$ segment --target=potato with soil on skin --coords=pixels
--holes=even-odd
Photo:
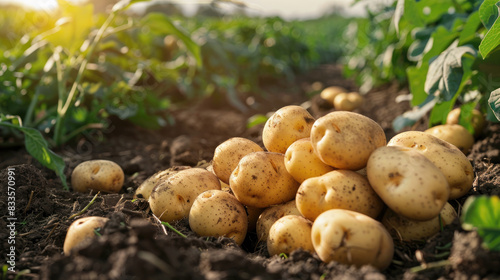
[[[221,190],[228,191],[226,192],[230,192],[230,189],[228,184],[224,182],[219,178],[219,179],[221,186]],[[211,163],[210,165],[206,167],[206,170],[210,171],[212,173],[217,176],[215,173],[214,169],[213,171],[213,166]]]
[[[288,215],[279,219],[271,226],[267,240],[267,247],[269,255],[272,256],[283,253],[288,254],[298,249],[302,249],[314,253],[314,248],[312,244],[311,235],[312,222],[304,217],[296,215]]]
[[[449,199],[456,199],[466,194],[472,187],[474,176],[474,170],[472,165],[465,155],[456,147],[449,143],[427,133],[416,131],[407,131],[396,135],[389,141],[388,146],[400,146],[414,149],[422,154],[441,170],[445,176],[450,188],[450,195]]]
[[[373,152],[368,161],[367,170],[368,180],[375,191],[388,207],[398,214],[410,219],[419,220],[428,220],[438,216],[440,212],[448,200],[450,193],[450,189],[446,178],[436,165],[419,152],[411,148],[396,146],[385,146],[377,149]]]
[[[279,219],[285,216],[290,215],[301,215],[296,206],[296,202],[297,201],[293,200],[282,204],[272,206],[264,210],[259,217],[257,221],[256,228],[257,236],[259,241],[266,240],[268,236],[271,226]]]
[[[296,141],[291,145],[287,148],[285,155],[285,166],[287,170],[297,182],[301,183],[308,178],[320,176],[324,174],[334,170],[334,168],[322,162],[317,156],[314,152],[311,143],[310,138],[304,138]]]
[[[348,210],[338,209],[333,209],[322,213],[314,222],[312,228],[312,240],[314,248],[321,260],[327,263],[333,261],[359,267],[365,265],[371,265],[381,270],[387,268],[391,263],[394,252],[394,246],[392,238],[389,233],[381,223],[372,218],[360,213]]]
[[[202,193],[196,197],[189,213],[189,224],[191,229],[197,234],[201,236],[209,236],[218,237],[223,236],[231,238],[239,245],[242,244],[246,236],[248,225],[247,214],[244,207],[233,195],[221,190],[210,190]]]
[[[336,96],[334,100],[334,107],[336,110],[343,111],[352,111],[358,108],[362,105],[363,101],[363,98],[359,93],[355,92],[351,92],[347,93],[341,93]]]
[[[289,105],[281,108],[270,117],[265,124],[262,133],[262,138],[265,148],[270,152],[280,153],[284,154],[289,146],[298,139],[306,138],[310,136],[311,128],[315,120],[305,108],[294,105]]]
[[[432,127],[423,132],[427,133],[456,146],[463,154],[468,154],[474,143],[474,138],[472,134],[464,127],[460,125],[456,124],[443,124],[445,125],[440,125]]]
[[[71,177],[71,182],[73,190],[79,192],[86,192],[90,190],[95,190],[110,193],[118,193],[122,188],[124,181],[124,173],[121,167],[113,161],[105,160],[90,160],[81,163],[74,168]]]
[[[230,180],[230,188],[237,199],[242,203],[247,206],[263,208],[293,200],[300,184],[286,171],[284,160],[284,155],[279,153],[265,152],[254,152],[243,157],[231,175]]]
[[[440,231],[442,227],[452,223],[457,216],[455,209],[447,202],[438,216],[430,220],[424,221],[417,221],[408,219],[395,213],[388,208],[385,212],[381,222],[388,230],[394,238],[406,241],[424,241],[431,237]]]
[[[63,247],[64,254],[69,255],[72,249],[81,246],[90,242],[97,237],[96,230],[103,228],[109,219],[104,217],[92,216],[87,216],[89,217],[80,218],[74,221],[70,226],[67,231]]]
[[[344,88],[337,86],[331,86],[326,88],[321,91],[320,96],[321,98],[327,101],[333,106],[335,97],[338,95],[338,94],[347,92],[348,91]]]
[[[256,143],[248,139],[239,137],[234,137],[225,141],[216,147],[213,158],[212,163],[212,167],[214,172],[221,181],[227,184],[229,183],[229,178],[231,174],[238,164],[241,159],[246,155],[253,152],[263,151],[263,149]]]
[[[335,111],[317,119],[314,124],[311,131],[311,141],[314,151],[319,158],[326,164],[339,169],[359,170],[365,167],[371,153],[377,148],[386,145],[386,137],[384,131],[379,124],[367,117],[356,113],[344,111]]]
[[[135,191],[134,198],[143,198],[148,200],[151,193],[154,187],[161,182],[165,180],[172,175],[182,170],[191,168],[187,166],[176,166],[162,171],[160,171],[154,174],[145,180]]]
[[[474,135],[477,136],[481,134],[484,129],[486,125],[486,123],[485,119],[483,115],[479,110],[475,109],[473,109],[471,113],[471,124],[474,130]],[[459,124],[460,116],[461,112],[461,108],[456,108],[451,111],[447,114],[446,124]]]
[[[158,217],[161,221],[170,222],[180,220],[188,216],[191,206],[198,195],[205,191],[212,190],[220,190],[221,188],[219,179],[214,174],[207,170],[200,168],[189,168],[191,169],[181,170],[156,186],[151,193],[149,200],[150,207],[154,215]]]
[[[297,192],[296,199],[297,208],[304,217],[313,221],[322,213],[331,209],[343,209],[355,211],[369,216],[375,218],[380,214],[384,207],[383,202],[372,188],[366,178],[354,171],[348,170],[335,170],[321,176],[307,179],[302,183]]]

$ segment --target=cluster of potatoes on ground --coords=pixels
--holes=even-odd
[[[287,254],[299,248],[317,253],[324,262],[334,261],[359,266],[368,264],[382,270],[390,265],[394,252],[393,239],[406,241],[426,239],[454,220],[457,214],[448,201],[463,196],[471,189],[474,177],[473,167],[461,149],[427,132],[411,131],[398,134],[388,141],[382,128],[374,121],[362,115],[347,111],[335,111],[317,119],[313,118],[304,107],[290,105],[279,109],[267,121],[262,132],[262,139],[265,149],[251,140],[237,137],[226,140],[215,149],[212,164],[207,168],[170,169],[156,173],[141,184],[136,193],[136,197],[147,199],[153,214],[162,221],[169,223],[187,218],[191,229],[200,236],[229,237],[239,244],[243,243],[249,231],[256,231],[260,241],[266,242],[269,255]],[[112,183],[120,181],[112,176],[121,172],[120,166],[111,172],[112,162],[101,165],[94,161],[75,169],[72,178],[73,188],[84,191],[89,188],[103,190],[95,186],[100,172]],[[77,221],[70,227],[66,241],[71,240],[70,231],[84,223],[102,225],[102,220],[93,221],[91,216],[90,221]],[[94,177],[84,176],[81,180],[79,174],[90,173]],[[79,180],[87,182],[84,187],[80,187]]]

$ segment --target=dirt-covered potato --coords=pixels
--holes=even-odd
[[[335,170],[320,176],[307,179],[302,183],[297,192],[296,199],[297,208],[304,217],[312,221],[316,219],[319,214],[331,209],[344,209],[351,210],[362,213],[375,219],[382,211],[384,204],[372,188],[366,178],[354,171],[348,170]]]
[[[286,170],[284,161],[284,155],[279,153],[265,152],[254,152],[243,157],[231,175],[229,185],[235,196],[240,202],[247,206],[262,208],[268,207],[271,205],[283,203],[294,199],[299,184]]]
[[[383,270],[390,265],[394,252],[394,246],[392,238],[389,233],[381,223],[363,214],[348,210],[338,209],[333,209],[322,213],[314,222],[312,228],[312,240],[314,248],[321,260],[325,262],[335,261],[345,264],[351,264],[358,267],[369,264],[381,270]]]
[[[281,108],[272,115],[266,122],[262,132],[262,138],[265,148],[270,152],[280,153],[284,154],[289,146],[296,140],[309,137],[312,126],[315,120],[307,110],[302,107],[294,105],[290,105]]]
[[[233,195],[221,190],[210,190],[202,193],[196,197],[189,213],[189,224],[191,229],[200,236],[209,236],[218,237],[223,236],[231,238],[239,245],[242,244],[246,236],[248,225],[247,214],[244,207]]]
[[[388,146],[400,146],[412,148],[421,153],[435,165],[436,165],[445,176],[448,182],[450,189],[450,195],[449,199],[456,199],[466,194],[472,187],[474,176],[474,172],[473,167],[467,158],[458,148],[451,144],[427,133],[416,131],[407,131],[396,135],[388,142]]]
[[[268,236],[271,226],[279,219],[287,215],[301,215],[296,206],[295,200],[294,200],[281,204],[272,206],[264,210],[259,217],[257,221],[256,228],[257,236],[259,241],[266,240]]]
[[[344,111],[336,111],[319,118],[315,121],[311,131],[311,141],[315,154],[325,163],[339,169],[357,170],[365,167],[370,154],[377,148],[386,145],[386,137],[384,131],[379,124],[367,117],[356,113]]]
[[[174,167],[160,171],[154,174],[144,181],[136,190],[134,196],[134,198],[140,198],[149,199],[149,197],[153,189],[156,185],[162,181],[166,180],[167,178],[181,170],[186,169],[191,167],[187,166],[176,166]]]
[[[430,220],[422,221],[411,220],[399,215],[388,208],[382,219],[382,223],[388,230],[394,238],[406,241],[426,240],[440,231],[442,227],[452,223],[457,216],[455,209],[447,202],[438,216]]]
[[[362,105],[363,101],[363,98],[359,93],[355,92],[351,92],[347,93],[339,93],[334,99],[334,100],[333,104],[335,109],[341,111],[352,111],[358,108]]]
[[[347,90],[345,88],[337,86],[331,86],[322,90],[320,94],[320,97],[328,102],[333,105],[334,101],[335,98],[338,94],[347,92]]]
[[[311,142],[309,138],[304,138],[296,141],[291,145],[287,148],[285,155],[285,166],[287,170],[297,182],[301,183],[308,178],[320,176],[333,170],[334,168],[322,162],[314,152],[312,146]]]
[[[64,254],[68,255],[72,249],[90,242],[97,237],[96,230],[100,229],[106,224],[109,219],[104,217],[92,216],[87,216],[89,217],[80,218],[74,221],[70,226],[67,231],[63,247]]]
[[[312,222],[301,216],[295,215],[288,215],[279,219],[271,226],[267,242],[267,248],[270,256],[277,255],[282,253],[289,254],[295,250],[302,249],[307,251],[314,252],[314,248],[312,244],[311,235]]]
[[[486,125],[486,123],[485,119],[483,115],[479,110],[475,109],[472,110],[471,124],[474,130],[474,135],[477,136],[481,134],[484,129]],[[459,108],[455,108],[447,115],[446,124],[459,124],[461,109]]]
[[[234,137],[225,141],[216,147],[213,158],[212,165],[213,170],[219,179],[225,183],[229,183],[229,178],[233,170],[235,169],[242,157],[250,153],[264,150],[256,143],[248,139],[239,137]]]
[[[73,190],[80,192],[86,192],[89,190],[95,190],[110,193],[118,193],[122,188],[124,181],[124,173],[121,167],[113,161],[105,160],[91,160],[83,162],[76,166],[71,175],[71,182]]]
[[[465,154],[468,154],[474,143],[474,138],[472,134],[464,127],[460,125],[456,124],[445,124],[443,125],[438,125],[425,130],[425,134],[426,133],[430,134],[440,139],[452,144]]]
[[[369,182],[375,191],[384,202],[390,208],[395,212],[410,219],[419,220],[428,220],[438,216],[448,199],[450,194],[450,189],[446,178],[436,165],[419,152],[411,148],[396,146],[385,146],[377,149],[373,152],[368,161],[367,168],[367,174]]]
[[[182,170],[172,175],[164,181],[159,183],[152,191],[149,200],[150,207],[153,213],[161,220],[166,222],[170,222],[182,219],[188,216],[191,206],[198,195],[205,191],[212,190],[221,190],[220,180],[210,171],[200,168],[189,168],[191,169]]]

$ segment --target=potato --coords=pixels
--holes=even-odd
[[[305,108],[294,105],[290,105],[282,108],[275,112],[266,122],[262,132],[262,138],[265,148],[270,152],[282,153],[284,154],[289,146],[298,139],[310,137],[311,128],[315,120]]]
[[[314,248],[312,244],[311,235],[312,222],[301,216],[295,215],[288,215],[277,220],[271,227],[267,241],[267,248],[270,256],[277,255],[282,253],[289,254],[298,249],[302,249],[314,253]]]
[[[213,171],[221,181],[227,184],[229,183],[229,178],[233,170],[235,169],[242,157],[250,153],[264,150],[256,143],[248,139],[239,137],[234,137],[225,141],[216,147],[212,163]]]
[[[271,227],[277,220],[287,215],[301,215],[296,206],[295,200],[294,200],[281,204],[272,206],[264,210],[259,217],[257,221],[256,228],[257,235],[259,241],[263,240],[267,240],[268,235]]]
[[[333,170],[334,168],[322,162],[317,156],[314,152],[311,143],[310,138],[304,138],[296,141],[291,145],[287,148],[285,155],[285,166],[287,170],[294,179],[300,183],[309,178],[314,177],[320,176]]]
[[[351,92],[349,93],[339,93],[334,99],[334,100],[333,104],[335,109],[341,111],[352,111],[360,107],[363,101],[363,98],[359,93],[355,92]]]
[[[312,240],[314,248],[321,260],[325,262],[329,262],[334,261],[359,267],[365,265],[371,265],[381,270],[383,270],[390,265],[394,252],[394,246],[392,238],[389,233],[381,223],[363,214],[348,210],[340,209],[333,209],[322,213],[314,222],[312,228]]]
[[[336,111],[328,114],[316,120],[311,131],[311,141],[315,154],[326,164],[339,169],[357,170],[365,167],[370,154],[377,148],[386,145],[386,137],[384,131],[376,122],[365,116],[356,113],[344,111]]]
[[[440,139],[452,144],[465,154],[468,154],[474,143],[474,138],[472,134],[464,127],[460,125],[456,124],[445,124],[443,125],[439,125],[425,130],[425,132],[434,136]]]
[[[134,196],[134,198],[140,198],[149,199],[149,197],[154,187],[159,183],[165,180],[172,175],[184,169],[191,168],[187,166],[174,166],[174,167],[161,171],[158,172],[154,174],[144,181],[136,190]]]
[[[261,208],[245,206],[246,211],[248,220],[248,232],[255,232],[256,230],[256,225],[259,217],[266,208]]]
[[[421,153],[435,165],[436,165],[445,176],[450,188],[450,195],[449,199],[456,199],[466,194],[471,189],[474,178],[474,172],[473,167],[465,155],[457,148],[449,143],[431,135],[420,131],[406,131],[395,136],[389,141],[388,146],[400,146],[412,148]]]
[[[73,190],[80,192],[86,192],[89,190],[95,190],[110,193],[118,193],[122,188],[124,181],[124,173],[121,167],[114,162],[107,160],[91,160],[83,162],[76,166],[71,175],[71,182]]]
[[[104,227],[109,219],[104,217],[92,216],[87,216],[89,217],[80,218],[76,220],[72,223],[68,229],[63,246],[63,250],[66,255],[70,254],[71,250],[74,248],[87,244],[97,237],[95,231],[100,228]]]
[[[231,238],[239,245],[242,244],[246,236],[248,224],[247,214],[244,207],[233,195],[221,190],[210,190],[204,192],[197,196],[189,212],[189,224],[191,229],[200,236],[209,236],[218,237],[223,236]]]
[[[284,203],[293,199],[300,184],[286,171],[284,160],[284,155],[279,153],[265,152],[254,152],[243,157],[236,168],[231,175],[229,185],[235,196],[240,202],[247,206],[263,208],[276,204]]]
[[[221,190],[220,180],[211,172],[201,168],[189,168],[191,169],[181,170],[156,186],[151,193],[149,200],[150,207],[153,213],[161,220],[167,222],[171,222],[182,219],[188,216],[191,206],[198,195],[207,190]]]
[[[399,215],[398,215],[389,209],[384,213],[382,220],[382,224],[386,227],[393,237],[405,241],[425,240],[431,237],[440,231],[442,227],[452,223],[457,216],[455,209],[447,202],[438,216],[430,220],[424,221],[417,221],[408,219]]]
[[[479,110],[475,109],[473,109],[471,118],[471,124],[474,130],[474,135],[477,136],[481,134],[484,129],[486,125],[485,119],[483,115]],[[461,111],[461,108],[455,108],[447,115],[446,124],[459,124],[460,115]]]
[[[419,220],[428,220],[438,216],[448,199],[450,194],[450,189],[446,178],[440,170],[428,159],[423,155],[415,150],[410,148],[397,146],[385,146],[377,149],[373,152],[368,161],[367,168],[367,174],[369,182],[375,191],[388,207],[398,214],[410,219]]]
[[[223,182],[220,178],[219,179],[221,186],[221,190],[228,191],[226,192],[230,192],[230,189],[228,183]],[[213,174],[217,176],[215,173],[214,169],[213,171],[213,166],[211,163],[210,165],[206,167],[206,171],[207,170],[213,173]]]
[[[366,178],[354,171],[346,170],[335,170],[318,177],[310,178],[304,181],[300,186],[297,192],[296,199],[297,208],[304,217],[312,221],[319,215],[327,210],[334,209],[343,209],[352,210],[369,216],[375,219],[380,213],[385,205],[372,188]]]
[[[329,101],[329,103],[333,105],[334,101],[335,98],[338,94],[347,92],[347,90],[345,88],[337,86],[331,86],[322,90],[320,94],[320,97],[325,100]]]

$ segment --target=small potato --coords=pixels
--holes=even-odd
[[[181,170],[189,168],[191,168],[187,166],[174,166],[174,167],[161,171],[158,172],[151,176],[142,183],[136,190],[134,196],[134,198],[140,198],[149,199],[149,197],[154,187],[161,182],[167,179],[167,178]]]
[[[304,138],[296,141],[291,145],[287,148],[285,155],[285,166],[287,170],[294,179],[300,183],[309,178],[314,177],[320,176],[333,170],[334,168],[322,162],[317,156],[314,152],[312,146],[311,142],[309,138]]]
[[[267,239],[271,226],[279,219],[287,215],[301,215],[296,206],[295,200],[293,200],[288,202],[270,207],[264,210],[257,220],[256,229],[257,235],[259,241]]]
[[[450,193],[450,189],[447,180],[441,171],[429,160],[425,156],[411,148],[396,146],[385,146],[377,149],[373,152],[368,161],[367,170],[368,180],[375,191],[388,207],[398,214],[410,219],[419,220],[428,220],[437,217],[448,200]]]
[[[89,190],[95,190],[110,193],[118,193],[122,188],[124,181],[124,173],[121,167],[114,162],[107,160],[91,160],[83,162],[76,166],[72,173],[71,182],[73,190],[80,192],[86,192]]]
[[[474,135],[477,136],[481,134],[484,129],[486,125],[485,119],[483,115],[479,110],[475,109],[473,109],[472,114],[471,124],[474,129]],[[446,120],[446,124],[459,124],[459,121],[461,112],[461,108],[456,108],[449,112],[449,113]]]
[[[166,180],[157,185],[152,191],[149,200],[150,207],[153,213],[161,220],[167,222],[171,222],[182,219],[188,216],[191,206],[198,195],[207,190],[221,190],[220,180],[214,174],[207,170],[200,168],[189,168],[191,169],[182,170],[171,176]]]
[[[412,148],[422,154],[441,170],[447,179],[450,189],[450,195],[449,199],[456,199],[466,194],[472,187],[474,176],[474,172],[473,167],[465,155],[457,148],[451,144],[427,133],[416,131],[406,131],[395,136],[389,141],[388,146],[400,146]]]
[[[319,177],[309,178],[302,183],[297,192],[296,199],[297,208],[304,217],[312,221],[316,219],[319,214],[331,209],[345,209],[355,211],[369,216],[375,219],[380,213],[385,205],[372,188],[366,178],[354,171],[346,170],[334,170]]]
[[[231,174],[238,164],[242,157],[250,153],[264,150],[256,143],[248,139],[239,137],[234,137],[225,141],[216,147],[212,163],[213,171],[221,181],[227,184],[229,183],[229,178]]]
[[[331,86],[326,88],[321,91],[320,96],[321,98],[327,101],[329,101],[329,103],[333,105],[334,101],[335,98],[338,94],[347,92],[348,91],[344,88],[337,86]]]
[[[386,137],[383,129],[376,122],[365,116],[356,113],[344,111],[336,111],[328,114],[316,120],[311,131],[311,141],[314,151],[321,161],[335,168],[340,169],[359,170],[366,166],[367,161],[371,153],[377,148],[386,145]]]
[[[460,125],[456,124],[445,124],[443,125],[439,125],[425,130],[425,132],[434,136],[440,139],[452,144],[465,154],[468,154],[474,143],[474,138],[472,134],[464,127]]]
[[[392,238],[389,233],[381,223],[363,214],[348,210],[338,209],[333,209],[322,213],[314,222],[312,228],[312,240],[314,248],[321,260],[325,262],[329,262],[334,261],[359,267],[365,265],[371,265],[381,270],[383,270],[390,265],[394,252],[394,246]]]
[[[386,227],[393,237],[405,241],[425,240],[431,237],[440,231],[442,227],[452,223],[457,216],[455,209],[447,202],[438,216],[430,220],[424,221],[417,221],[408,219],[399,215],[398,215],[389,209],[384,213],[382,220],[382,224]]]
[[[275,152],[284,154],[289,146],[298,139],[310,137],[311,128],[315,120],[305,108],[293,105],[283,107],[274,113],[267,121],[262,132],[262,136],[263,144],[269,152]]]
[[[81,246],[90,242],[97,236],[95,231],[102,227],[106,224],[109,219],[104,217],[92,216],[87,216],[89,217],[80,218],[74,221],[70,226],[67,231],[63,247],[64,254],[69,255],[72,249]]]
[[[355,92],[352,92],[348,93],[341,93],[336,96],[333,103],[335,109],[341,111],[352,111],[360,107],[363,102],[363,98],[359,93]]]
[[[289,254],[298,249],[302,249],[314,253],[314,248],[312,244],[311,235],[312,222],[301,216],[295,215],[288,215],[277,220],[271,227],[267,241],[267,248],[270,256],[277,255],[282,253]]]
[[[204,192],[197,196],[189,212],[189,224],[191,229],[200,236],[209,236],[218,237],[223,236],[231,238],[239,245],[242,244],[246,236],[248,225],[247,214],[244,207],[233,195],[221,190],[210,190]]]
[[[268,207],[271,205],[283,203],[294,199],[299,184],[286,170],[284,161],[284,155],[279,153],[265,152],[254,152],[243,157],[236,168],[231,175],[229,185],[235,196],[240,202],[247,206],[262,208]]]

